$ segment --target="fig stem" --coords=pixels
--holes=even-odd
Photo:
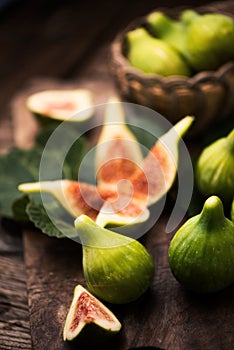
[[[220,226],[220,224],[224,219],[225,221],[224,211],[222,202],[219,197],[215,196],[211,196],[205,201],[201,214],[200,219],[203,224],[210,227],[210,228],[214,227],[215,229],[217,226],[217,222]]]

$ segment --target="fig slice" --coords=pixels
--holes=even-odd
[[[104,199],[98,194],[96,186],[87,183],[83,183],[75,181],[67,180],[57,180],[53,181],[45,181],[29,183],[23,183],[18,186],[18,188],[21,192],[29,194],[32,193],[44,192],[49,193],[55,197],[64,208],[66,210],[74,217],[78,216],[85,213],[91,218],[95,219],[100,209],[104,202]]]
[[[125,116],[121,102],[115,98],[111,98],[108,103],[105,112],[103,125],[97,144],[95,154],[95,162],[97,183],[100,185],[110,186],[115,186],[119,180],[128,179],[136,170],[142,162],[143,158],[139,143],[126,124]]]
[[[63,337],[64,341],[71,341],[75,340],[84,343],[96,343],[103,342],[119,332],[121,328],[121,324],[112,312],[108,308],[81,285],[77,285],[74,290],[73,299],[68,312],[64,326],[63,333]]]
[[[122,195],[116,191],[107,188],[103,186],[95,186],[87,183],[68,180],[56,180],[54,181],[45,181],[29,183],[23,183],[18,186],[18,188],[21,192],[29,194],[42,192],[49,193],[55,197],[64,208],[68,212],[75,218],[83,214],[88,216],[97,222],[100,226],[104,227],[109,224],[123,225],[147,220],[149,216],[149,212],[145,205],[131,197],[131,194],[126,193]]]
[[[132,184],[134,191],[133,196],[139,200],[144,200],[147,196],[147,207],[155,203],[164,195],[169,191],[175,179],[177,171],[179,151],[178,144],[191,125],[194,119],[192,116],[186,116],[178,122],[167,132],[157,140],[154,146],[153,146],[144,160],[142,167],[137,169],[136,171],[129,180]]]
[[[26,101],[26,105],[29,110],[38,117],[40,117],[39,121],[44,122],[54,121],[61,122],[67,120],[77,122],[82,122],[89,119],[93,114],[92,99],[92,95],[90,91],[85,89],[71,89],[67,90],[56,89],[52,90],[45,90],[37,92],[29,96]]]

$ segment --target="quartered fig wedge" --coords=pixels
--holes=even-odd
[[[63,331],[63,337],[64,341],[76,341],[84,343],[93,343],[93,344],[106,341],[112,336],[118,333],[121,328],[121,324],[112,312],[86,289],[80,285],[76,285],[72,302],[69,310],[66,319]]]
[[[44,125],[46,124],[64,122],[62,121],[79,122],[83,122],[91,118],[93,114],[92,99],[91,92],[85,89],[60,90],[58,89],[56,90],[46,90],[34,93],[35,94],[30,95],[26,101],[26,105],[29,110],[37,117],[38,121]]]
[[[134,196],[140,200],[142,198],[147,197],[147,207],[158,201],[161,197],[167,193],[171,187],[175,179],[177,171],[179,151],[178,148],[178,144],[180,140],[185,134],[193,122],[194,118],[190,116],[187,116],[181,120],[166,133],[156,141],[155,145],[153,146],[144,160],[142,168],[137,169],[137,170],[129,180],[132,184],[134,189]]]
[[[118,181],[129,178],[137,169],[141,163],[143,159],[139,143],[133,134],[127,126],[122,105],[117,99],[112,98],[107,105],[104,118],[104,123],[97,144],[95,154],[95,162],[97,183],[100,185],[110,186],[115,186]]]
[[[119,193],[103,186],[96,186],[86,183],[68,180],[57,180],[53,181],[46,181],[20,184],[18,188],[21,192],[29,194],[43,192],[48,193],[54,196],[69,214],[75,218],[82,214],[88,215],[92,219],[96,221],[99,225],[103,227],[109,224],[121,225],[144,221],[148,219],[149,215],[148,209],[140,202],[136,200],[127,192],[120,197]]]

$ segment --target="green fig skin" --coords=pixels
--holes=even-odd
[[[144,246],[134,239],[121,235],[100,227],[93,222],[89,218],[82,215],[76,220],[75,225],[82,242],[83,252],[83,270],[85,279],[90,292],[105,301],[116,304],[124,304],[138,299],[149,287],[152,281],[154,274],[154,264],[152,258]]]
[[[163,76],[177,75],[190,76],[190,70],[187,64],[182,57],[179,52],[175,50],[172,46],[162,40],[155,38],[148,33],[144,28],[138,28],[127,33],[126,38],[128,45],[128,52],[127,56],[129,61],[132,66],[142,71],[147,74],[157,74]]]
[[[234,58],[234,22],[232,18],[218,13],[207,13],[207,14],[191,16],[189,24],[187,28],[187,35],[186,44],[187,50],[184,51],[184,55],[192,67],[195,71],[210,70],[217,70],[221,65]]]
[[[162,12],[158,11],[155,11],[147,16],[146,20],[147,26],[152,34],[157,38],[161,39],[169,44],[177,50],[182,54],[186,51],[186,23],[179,21],[174,20]]]
[[[199,191],[205,196],[215,195],[219,196],[222,200],[224,204],[229,205],[233,198],[234,192],[234,128],[227,137],[220,138],[205,148],[200,155],[196,167],[196,181]]]
[[[231,218],[234,223],[234,200],[233,198],[231,209]]]
[[[170,267],[173,274],[178,281],[187,288],[192,291],[203,294],[217,292],[231,285],[234,281],[234,223],[224,216],[222,201],[216,196],[210,196],[205,203],[202,212],[186,221],[176,233],[170,244],[168,254]]]

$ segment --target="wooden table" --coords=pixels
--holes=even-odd
[[[16,2],[0,14],[0,147],[1,153],[6,153],[15,143],[22,145],[13,116],[20,108],[25,92],[42,84],[49,86],[57,79],[57,83],[74,84],[90,88],[94,93],[98,102],[106,100],[108,96],[117,92],[107,67],[110,44],[116,34],[138,15],[142,15],[157,6],[165,6],[164,1],[138,0],[133,2],[101,0],[97,1],[28,1],[24,0]],[[61,337],[62,320],[70,302],[74,286],[83,281],[82,273],[76,269],[77,264],[71,264],[72,259],[80,263],[81,251],[72,241],[65,241],[62,246],[56,239],[49,238],[34,230],[25,230],[12,221],[2,218],[0,229],[0,350],[18,349],[53,350],[72,349],[69,345],[62,342]],[[157,236],[152,247],[149,243],[148,234],[144,242],[154,256],[158,267],[157,274],[157,286],[137,303],[129,305],[124,309],[113,308],[119,317],[124,319],[124,331],[110,348],[124,350],[141,346],[151,346],[172,350],[199,350],[203,349],[216,350],[232,350],[234,342],[234,300],[232,287],[217,295],[205,298],[196,297],[184,291],[174,279],[169,271],[166,252],[170,237],[165,235]],[[164,232],[164,219],[157,223],[156,230]],[[179,5],[192,6],[192,1],[181,1]],[[177,1],[168,1],[167,6],[172,7],[177,5]],[[202,0],[193,2],[197,5],[211,2]],[[64,271],[68,271],[69,275],[64,282]],[[151,313],[156,304],[158,313]]]

